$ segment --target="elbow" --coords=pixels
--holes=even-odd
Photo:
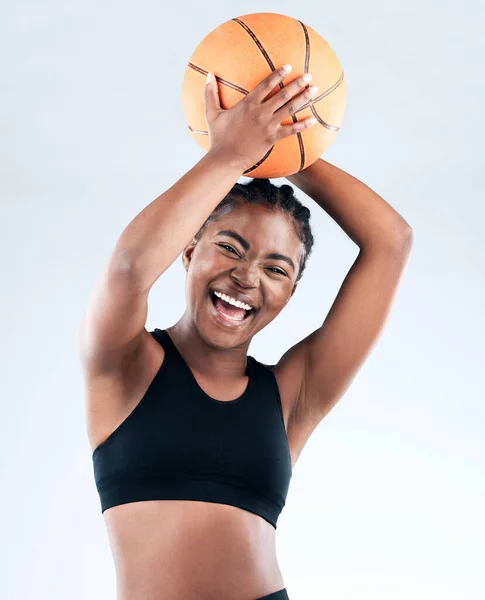
[[[412,227],[405,221],[404,221],[400,230],[398,238],[398,244],[401,249],[405,252],[409,253],[412,248],[414,239],[414,235]]]
[[[406,262],[412,250],[414,238],[413,230],[405,220],[394,230],[393,235],[389,241],[388,250],[391,254]]]
[[[398,257],[405,258],[410,254],[413,244],[413,230],[407,222],[403,219],[399,219],[399,221],[394,222],[392,226],[388,228],[386,234],[378,238],[372,245],[373,248],[378,250],[379,253],[385,252],[386,255],[390,255]]]
[[[389,243],[398,250],[402,250],[411,249],[413,242],[413,229],[405,219],[401,215],[397,215],[397,218],[392,219],[392,223],[388,229],[389,237]]]

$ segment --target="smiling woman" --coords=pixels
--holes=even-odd
[[[406,222],[382,199],[351,176],[321,160],[289,179],[325,209],[362,248],[322,326],[290,349],[282,349],[279,363],[269,367],[247,354],[252,339],[281,312],[295,292],[313,246],[309,210],[295,198],[291,185],[278,187],[265,180],[236,183],[246,168],[266,153],[275,139],[290,136],[308,126],[303,122],[281,127],[289,97],[294,110],[309,99],[301,77],[267,99],[268,91],[279,84],[287,72],[279,68],[232,109],[223,112],[218,103],[216,86],[208,84],[206,97],[211,149],[189,172],[136,216],[123,232],[89,302],[78,333],[78,345],[86,383],[87,416],[95,479],[115,561],[119,599],[126,600],[157,600],[162,597],[189,600],[287,600],[288,596],[277,560],[275,542],[277,522],[286,501],[294,466],[312,431],[341,396],[363,362],[384,321],[409,251],[411,240]],[[181,318],[168,329],[145,330],[150,289],[180,254],[186,271],[186,306]]]
[[[247,342],[248,330],[252,336],[275,318],[291,298],[301,277],[314,242],[309,222],[311,212],[297,200],[291,187],[287,185],[277,187],[268,180],[253,180],[246,185],[236,184],[211,214],[184,250],[182,257],[187,272],[186,289],[187,312],[171,331],[175,336],[178,330],[190,329],[192,321],[196,321],[199,334],[205,339],[214,342],[219,338],[223,347],[227,347],[226,326],[241,333],[239,339],[231,338],[230,345]],[[204,306],[198,301],[208,295],[210,299],[210,313],[219,325],[224,325],[223,330],[209,331],[213,321],[207,321]]]

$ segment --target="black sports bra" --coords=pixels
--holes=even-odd
[[[277,520],[285,504],[292,472],[291,459],[276,379],[271,369],[248,355],[247,362],[248,386],[240,397],[231,401],[220,401],[212,398],[204,392],[168,334],[165,330],[155,329],[151,334],[165,349],[165,359],[140,402],[110,436],[95,449],[92,456],[96,486],[100,497],[102,512],[115,505],[146,500],[192,500],[228,504],[259,515],[276,528]]]

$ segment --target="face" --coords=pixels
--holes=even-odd
[[[273,213],[258,205],[242,205],[207,226],[198,243],[192,241],[183,252],[182,259],[187,272],[186,285],[187,310],[184,317],[197,329],[202,337],[222,348],[248,345],[252,337],[274,319],[284,307],[294,293],[303,247],[295,232],[291,219],[279,213]],[[220,309],[222,305],[214,295],[214,291],[221,291],[254,307],[242,320],[232,320],[224,316]]]

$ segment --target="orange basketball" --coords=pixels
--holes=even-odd
[[[304,73],[309,71],[313,77],[311,84],[319,86],[316,95],[294,114],[281,122],[283,126],[315,115],[317,123],[308,129],[279,140],[257,164],[245,171],[244,175],[254,178],[274,178],[283,177],[296,173],[316,161],[329,147],[340,129],[345,109],[346,89],[343,71],[338,59],[326,41],[309,26],[296,19],[276,13],[254,13],[235,18],[223,23],[206,36],[193,53],[185,70],[182,91],[182,100],[185,119],[194,140],[207,152],[210,147],[210,143],[204,108],[204,91],[207,72],[211,72],[216,76],[222,108],[229,109],[242,99],[273,71],[288,63],[293,66],[292,71],[272,93],[277,93],[279,89]]]

